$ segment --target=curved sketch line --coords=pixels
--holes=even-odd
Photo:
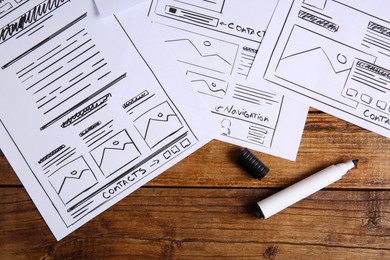
[[[348,68],[337,72],[332,63],[329,57],[325,51],[322,47],[317,47],[310,49],[300,52],[284,57],[279,60],[282,60],[296,56],[306,53],[311,52],[317,50],[321,50],[324,54],[328,61],[331,67],[335,74],[343,73],[343,72],[351,70],[351,68]]]
[[[217,54],[203,55],[193,42],[189,39],[178,39],[174,40],[170,40],[164,41],[168,43],[172,42],[187,41],[192,45],[202,58],[215,57],[219,58],[225,62],[229,65],[231,65],[231,63],[219,55]]]
[[[64,185],[68,178],[69,179],[81,179],[82,176],[85,171],[90,171],[90,169],[84,169],[84,171],[83,169],[78,177],[74,177],[66,176],[63,181],[58,192],[58,194],[60,194]]]
[[[204,82],[206,84],[210,91],[214,92],[218,92],[222,91],[225,95],[226,94],[226,90],[222,89],[222,88],[215,90],[213,90],[206,80],[193,80],[190,82]]]
[[[123,151],[125,150],[127,145],[133,145],[133,142],[127,142],[126,144],[125,142],[122,148],[104,148],[103,151],[100,162],[99,163],[99,167],[101,167],[105,156],[105,154],[107,150],[114,150]]]
[[[156,119],[150,118],[148,121],[146,129],[144,136],[145,141],[147,139],[148,131],[149,133],[149,128],[153,120],[153,122],[168,122],[170,117],[177,117],[176,114],[171,114],[167,115],[166,119]]]

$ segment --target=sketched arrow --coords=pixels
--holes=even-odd
[[[153,160],[153,164],[150,166],[152,167],[158,164],[159,164],[159,160],[158,159],[154,159],[156,160]]]

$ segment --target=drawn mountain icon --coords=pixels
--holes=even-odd
[[[67,164],[52,174],[49,178],[50,183],[65,205],[72,201],[79,196],[83,194],[91,188],[98,183],[97,179],[86,162],[83,157],[80,157]]]
[[[128,134],[126,130],[123,130],[100,145],[90,152],[91,155],[95,161],[98,166],[106,177],[111,175],[129,164],[135,160],[140,156],[140,152]]]
[[[152,148],[163,142],[183,128],[183,126],[181,122],[176,114],[168,103],[169,102],[163,102],[143,114],[133,122],[136,128],[150,148]]]

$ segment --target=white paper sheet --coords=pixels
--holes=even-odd
[[[140,3],[148,1],[146,0],[94,0],[97,7],[100,15],[104,17],[123,11]]]
[[[307,113],[308,107],[278,94],[269,91],[259,84],[249,83],[246,79],[276,5],[278,1],[262,0],[254,0],[236,1],[232,0],[202,1],[153,0],[148,11],[148,16],[155,25],[183,69],[182,72],[205,100],[219,125],[220,129],[217,139],[292,160],[296,158]]]
[[[270,25],[267,36],[260,51],[262,59],[256,60],[249,79],[258,80],[263,77],[268,83],[269,88],[292,97],[338,117],[390,138],[390,27],[389,17],[390,1],[381,0],[363,0],[359,1],[345,0],[303,0],[281,1]]]
[[[147,40],[148,35],[141,33],[151,31],[139,23],[135,27],[128,26],[134,23],[131,12],[118,18],[114,17],[99,19],[92,0],[41,0],[33,1],[20,2],[1,14],[0,61],[0,140],[1,148],[19,177],[56,238],[60,239],[85,223],[210,140],[214,134],[214,121],[198,99],[194,90],[188,87],[184,88],[185,80],[176,75],[175,62],[170,63],[163,46],[156,40]]]

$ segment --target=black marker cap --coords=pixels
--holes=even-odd
[[[239,164],[249,172],[255,178],[260,180],[266,176],[269,171],[269,168],[268,168],[253,154],[246,148],[240,152],[240,153],[237,159],[237,163]]]

